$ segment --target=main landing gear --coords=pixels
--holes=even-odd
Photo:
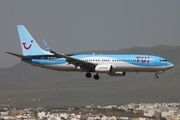
[[[92,78],[90,77],[92,76],[90,72],[88,72],[88,74],[87,72],[85,76],[88,78]],[[98,72],[95,76],[94,74],[94,79],[96,80],[100,79],[99,78]]]
[[[88,72],[87,74],[86,72],[86,77],[88,78],[92,78],[90,77],[92,76],[90,72]]]

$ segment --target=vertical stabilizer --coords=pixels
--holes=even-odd
[[[23,25],[17,25],[18,32],[19,34],[20,42],[23,54],[23,55],[27,56],[36,55],[42,55],[46,53],[47,53],[47,52],[40,48],[40,47],[35,40]]]

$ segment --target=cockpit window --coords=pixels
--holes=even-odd
[[[160,60],[160,62],[167,62],[167,60]]]

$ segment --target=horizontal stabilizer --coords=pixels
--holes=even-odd
[[[9,52],[5,52],[12,55],[13,55],[17,57],[24,58],[30,58],[32,57],[26,56],[25,56],[18,54]]]

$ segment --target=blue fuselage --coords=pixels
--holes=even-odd
[[[112,65],[114,69],[112,70],[116,71],[135,72],[151,72],[164,71],[173,67],[173,64],[169,62],[163,58],[156,56],[148,55],[132,54],[134,55],[128,54],[76,54],[72,55],[68,55],[68,56],[84,61],[97,64],[110,64]],[[68,61],[67,63],[66,58],[62,58],[54,55],[42,55],[38,56],[34,56],[31,58],[22,58],[23,61],[27,62],[36,66],[39,66],[44,68],[57,70],[62,71],[82,71],[84,70],[78,69],[77,70],[77,66],[75,66],[72,64],[68,64]],[[83,71],[85,72],[87,72],[87,71]],[[93,72],[95,71],[90,71]]]

